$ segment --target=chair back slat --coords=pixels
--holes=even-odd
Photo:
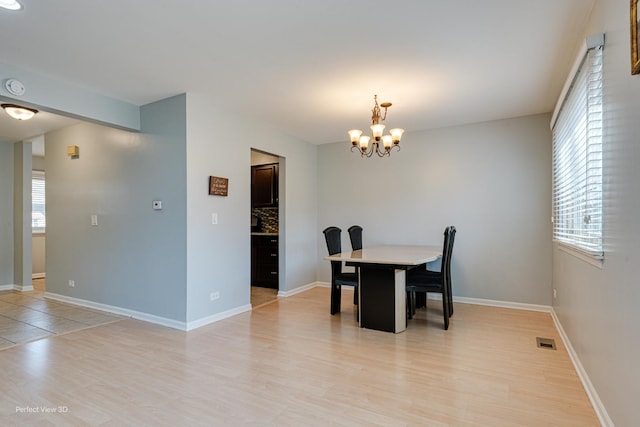
[[[323,230],[325,237],[328,253],[329,255],[333,255],[341,252],[341,229],[335,226],[331,226]]]
[[[442,261],[441,272],[443,276],[445,284],[450,283],[451,277],[451,269],[450,269],[452,254],[453,247],[455,239],[456,229],[453,225],[446,228],[444,235],[443,257]]]
[[[341,229],[335,226],[331,226],[323,230],[327,247],[328,253],[329,255],[333,255],[342,252],[341,247]],[[332,276],[342,273],[342,262],[336,261],[331,261]]]
[[[362,249],[362,232],[363,228],[358,225],[353,225],[348,229],[352,250],[358,250]]]

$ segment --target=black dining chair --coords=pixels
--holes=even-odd
[[[440,271],[434,271],[418,268],[407,271],[406,287],[407,293],[407,315],[410,320],[415,313],[416,307],[416,293],[424,293],[426,302],[426,296],[427,292],[441,293],[442,297],[443,309],[444,329],[447,330],[449,326],[449,319],[453,313],[453,305],[451,285],[451,268],[450,270],[453,246],[455,238],[456,230],[455,226],[450,226],[445,229],[444,236],[443,253]]]
[[[358,225],[352,225],[348,230],[349,235],[351,244],[352,250],[358,250],[362,249],[362,232],[363,228]]]
[[[354,304],[357,305],[358,277],[358,272],[342,272],[342,261],[331,261],[331,294],[330,313],[333,314],[340,312],[341,308],[341,286],[354,286]],[[335,226],[331,226],[323,230],[329,255],[333,255],[342,252],[341,247],[341,229]]]

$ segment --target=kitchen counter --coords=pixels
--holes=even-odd
[[[267,232],[251,232],[251,235],[254,236],[278,236],[279,233]]]

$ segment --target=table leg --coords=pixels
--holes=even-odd
[[[360,327],[396,333],[406,330],[406,271],[401,269],[394,269],[375,266],[364,266],[360,267],[360,283],[359,287],[360,301],[359,309],[360,317]]]

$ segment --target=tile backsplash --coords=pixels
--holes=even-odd
[[[260,218],[262,223],[262,232],[274,233],[278,233],[279,217],[278,212],[278,208],[253,208],[251,213],[255,216]]]

